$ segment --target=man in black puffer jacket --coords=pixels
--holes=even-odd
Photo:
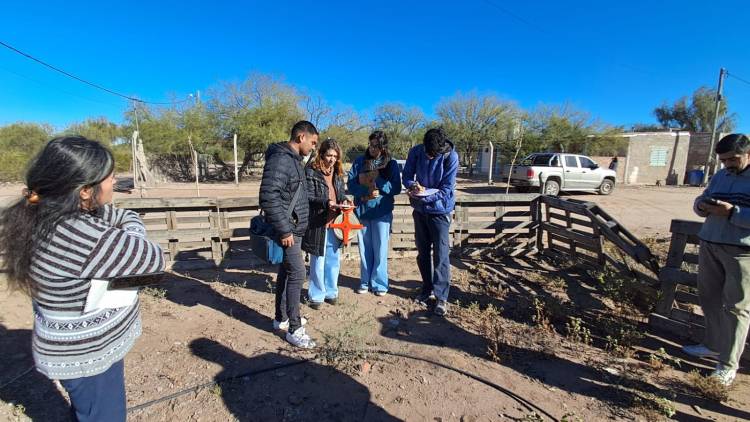
[[[283,259],[278,271],[276,291],[274,328],[287,330],[286,339],[293,345],[303,348],[313,348],[315,344],[302,327],[304,321],[300,316],[300,296],[305,277],[305,266],[301,248],[302,238],[307,228],[309,213],[309,207],[307,193],[305,186],[306,175],[302,161],[316,146],[318,139],[318,132],[314,125],[307,121],[300,121],[292,127],[290,141],[270,145],[267,150],[259,197],[260,206],[266,215],[266,219],[273,227],[284,250]],[[300,191],[290,217],[289,210],[293,197],[299,187]]]

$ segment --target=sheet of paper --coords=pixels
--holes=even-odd
[[[109,288],[109,280],[92,279],[90,288],[87,297],[84,309],[84,313],[91,312],[102,309],[126,307],[132,305],[136,300],[138,292],[138,288],[111,290]]]
[[[438,189],[428,188],[429,189],[425,189],[425,191],[418,193],[415,194],[415,196],[424,197],[426,197],[434,194],[438,192]]]

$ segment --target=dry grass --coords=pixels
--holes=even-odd
[[[729,399],[730,388],[721,384],[716,378],[703,376],[697,371],[697,370],[693,370],[686,377],[691,388],[705,398],[713,401],[724,402]]]

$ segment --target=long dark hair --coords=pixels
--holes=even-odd
[[[80,192],[82,188],[91,187],[92,204],[99,195],[101,182],[111,174],[114,168],[114,159],[110,151],[99,143],[79,136],[54,138],[44,148],[30,163],[26,176],[26,188],[22,198],[0,212],[0,252],[3,256],[1,269],[5,272],[11,288],[21,290],[29,294],[35,292],[35,286],[29,276],[29,272],[34,251],[45,243],[53,233],[56,226],[66,219],[75,217],[84,212],[96,212],[96,209],[82,210]]]

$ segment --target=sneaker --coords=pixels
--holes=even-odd
[[[366,287],[361,287],[355,292],[359,294],[364,294],[368,293],[369,289]]]
[[[321,308],[322,304],[322,302],[316,302],[310,301],[308,304],[309,307],[315,310],[319,310]]]
[[[718,353],[708,348],[702,344],[698,344],[692,345],[683,346],[682,349],[683,352],[691,356],[698,358],[705,358],[707,357],[714,358],[718,357]]]
[[[274,320],[273,325],[275,330],[288,330],[289,326],[289,321],[288,319],[282,322],[281,322]],[[301,320],[301,324],[302,326],[306,325],[307,321],[307,320],[304,316],[299,319]]]
[[[434,310],[435,315],[439,316],[443,316],[447,313],[448,309],[448,303],[445,301],[439,300]]]
[[[387,292],[385,291],[377,291],[373,293],[375,294],[375,295],[380,297],[385,296]]]
[[[316,347],[316,343],[306,334],[304,327],[301,327],[292,333],[286,333],[286,340],[291,344],[297,347],[306,349],[310,349]]]
[[[338,301],[338,299],[336,298],[327,298],[326,297],[325,302],[331,305],[337,305]]]
[[[430,296],[429,295],[419,294],[419,295],[415,297],[414,301],[418,304],[424,306],[428,306],[430,300]]]
[[[737,370],[735,369],[725,368],[722,364],[718,364],[713,372],[712,371],[711,377],[716,379],[721,384],[725,386],[730,386],[734,380],[736,376]]]

